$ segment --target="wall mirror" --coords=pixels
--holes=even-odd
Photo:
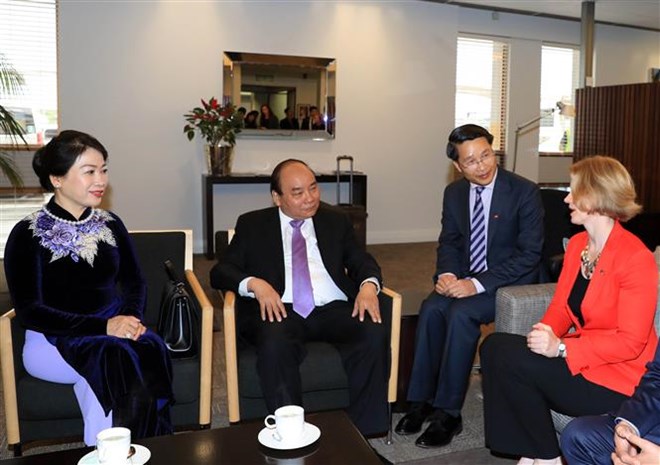
[[[276,55],[226,51],[224,55],[223,68],[223,103],[231,102],[237,107],[245,109],[245,129],[237,136],[241,138],[324,140],[334,138],[336,121],[336,62],[335,58],[307,57],[284,55]]]

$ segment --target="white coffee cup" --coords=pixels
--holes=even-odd
[[[301,440],[304,432],[304,411],[303,407],[295,405],[287,405],[277,409],[273,415],[268,415],[264,421],[265,426],[270,429],[274,429],[273,438],[277,441],[285,443],[295,443]]]
[[[101,465],[126,465],[131,443],[131,432],[128,428],[120,427],[113,427],[103,430],[98,433],[96,438],[97,442],[96,445],[98,457],[98,463]]]

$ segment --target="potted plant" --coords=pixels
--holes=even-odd
[[[24,84],[24,80],[21,74],[13,68],[13,67],[2,53],[0,53],[0,95],[16,95]],[[21,140],[23,144],[28,145],[24,137],[24,131],[22,127],[5,107],[0,104],[0,132],[4,134],[9,135],[13,145],[17,145]],[[23,183],[21,175],[12,158],[7,152],[0,150],[0,171],[9,181],[13,187],[22,187]]]
[[[214,96],[207,102],[201,99],[202,106],[193,108],[189,113],[183,114],[187,123],[184,127],[184,132],[187,136],[188,140],[192,140],[197,129],[206,142],[207,161],[210,174],[224,176],[230,174],[233,155],[233,149],[236,142],[236,134],[240,133],[243,126],[242,116],[231,103],[225,106],[220,105]]]

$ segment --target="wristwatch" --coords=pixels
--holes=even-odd
[[[566,358],[566,346],[565,344],[561,339],[558,347],[557,357]]]

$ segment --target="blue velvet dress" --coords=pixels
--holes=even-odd
[[[173,401],[171,361],[166,347],[158,335],[149,330],[136,341],[106,335],[107,319],[117,315],[130,315],[142,319],[146,296],[146,288],[128,232],[119,218],[110,212],[88,208],[78,220],[51,200],[47,205],[18,223],[11,232],[5,249],[5,265],[7,282],[19,322],[27,329],[43,333],[49,342],[54,345],[67,363],[86,379],[106,414],[112,411],[113,425],[129,427],[134,438],[172,433],[169,406]]]

